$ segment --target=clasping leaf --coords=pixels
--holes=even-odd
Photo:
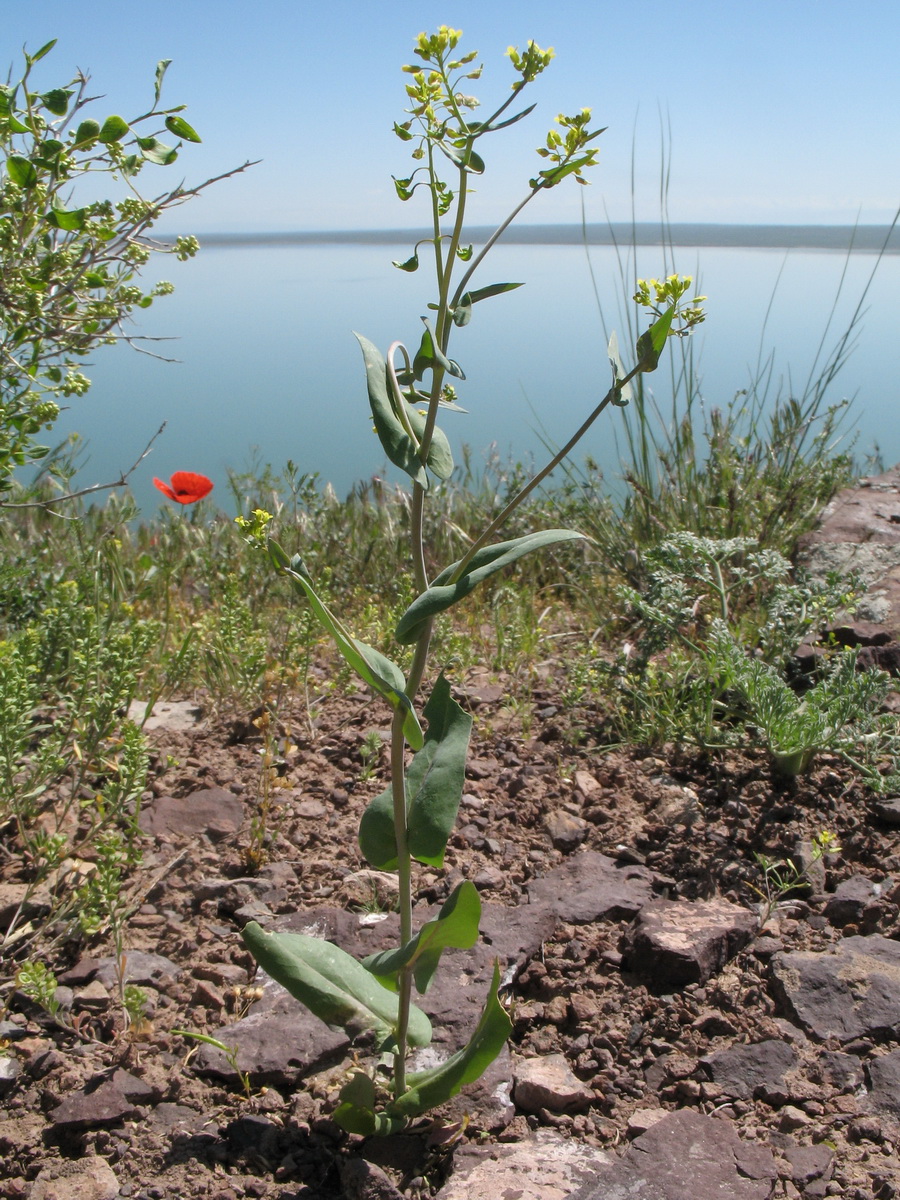
[[[364,966],[337,946],[320,938],[298,933],[267,933],[255,922],[249,922],[242,932],[244,942],[263,970],[330,1027],[344,1030],[353,1039],[368,1030],[373,1030],[382,1048],[389,1048],[393,1044],[398,1016],[398,997],[384,989]],[[425,1047],[430,1043],[432,1035],[431,1023],[425,1013],[411,1005],[408,1036],[411,1046]]]
[[[534,550],[567,541],[584,539],[585,535],[576,531],[564,529],[552,529],[534,533],[512,540],[484,547],[475,554],[460,577],[455,579],[460,563],[454,563],[441,571],[429,588],[417,597],[402,616],[395,632],[396,639],[402,644],[415,643],[425,621],[445,610],[470,593],[480,582]]]

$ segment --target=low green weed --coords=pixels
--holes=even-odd
[[[805,866],[800,865],[790,858],[776,860],[759,853],[753,856],[762,873],[762,887],[750,885],[759,898],[760,930],[764,930],[772,916],[783,899],[799,889],[808,887],[810,871],[814,865],[828,855],[840,854],[841,848],[835,835],[827,830],[822,830],[812,838],[809,860]]]
[[[791,776],[808,770],[819,749],[840,755],[861,772],[869,786],[881,790],[894,784],[893,763],[900,748],[895,719],[879,711],[891,684],[884,672],[857,670],[856,652],[832,648],[810,685],[791,686],[788,675],[792,653],[809,634],[815,638],[839,612],[851,611],[855,603],[854,585],[834,577],[820,583],[793,577],[790,565],[777,551],[760,549],[751,538],[715,540],[683,532],[671,535],[645,556],[641,568],[646,581],[643,590],[624,586],[620,591],[633,623],[631,634],[613,664],[596,664],[613,685],[613,728],[622,739],[655,745],[668,741],[692,743],[708,751],[763,742],[777,772]]]

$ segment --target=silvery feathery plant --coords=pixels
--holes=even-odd
[[[473,278],[502,232],[528,204],[569,177],[581,183],[597,156],[589,109],[558,119],[537,152],[543,160],[520,203],[477,253],[463,238],[471,181],[485,170],[480,151],[486,138],[526,117],[534,108],[515,109],[520,93],[546,69],[554,53],[533,43],[507,52],[515,74],[509,96],[485,119],[475,119],[478,103],[464,88],[481,74],[476,52],[456,55],[460,33],[443,25],[434,35],[420,34],[414,50],[422,64],[405,67],[410,108],[394,132],[413,149],[414,171],[394,183],[401,201],[424,197],[430,212],[431,230],[399,269],[415,272],[423,246],[434,265],[437,291],[415,352],[396,341],[385,355],[360,335],[372,420],[385,454],[412,481],[410,553],[416,596],[394,630],[397,643],[413,647],[408,675],[380,651],[359,641],[320,597],[299,553],[291,556],[271,539],[267,545],[274,566],[292,581],[355,674],[392,709],[390,785],[367,806],[358,832],[362,854],[374,868],[398,873],[400,945],[359,962],[325,940],[293,933],[267,933],[254,922],[245,927],[243,938],[262,968],[329,1025],[342,1028],[352,1037],[370,1030],[381,1056],[374,1070],[353,1069],[333,1117],[347,1132],[390,1132],[447,1100],[480,1075],[501,1050],[512,1027],[499,997],[500,971],[497,963],[482,1015],[469,1043],[442,1064],[427,1070],[408,1070],[410,1052],[428,1046],[432,1033],[428,1015],[412,1001],[413,988],[426,994],[445,948],[470,949],[479,937],[480,899],[471,881],[459,883],[437,914],[414,930],[413,864],[441,868],[461,799],[472,718],[453,700],[448,679],[440,673],[420,715],[419,692],[426,678],[433,622],[490,577],[532,551],[584,537],[570,529],[537,530],[509,541],[496,540],[505,521],[568,453],[607,406],[628,404],[631,379],[656,367],[667,338],[703,318],[696,300],[682,301],[691,284],[676,277],[638,287],[653,320],[637,341],[635,366],[626,371],[613,338],[610,347],[612,386],[566,445],[483,530],[460,560],[448,564],[433,578],[428,573],[423,519],[431,480],[448,480],[454,468],[449,442],[437,421],[443,411],[456,407],[451,380],[464,380],[463,369],[449,355],[450,334],[470,323],[476,305],[521,285],[505,282],[473,287]],[[248,538],[265,541],[268,514],[258,509],[252,518],[239,518]]]

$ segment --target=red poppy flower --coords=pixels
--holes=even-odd
[[[181,504],[189,504],[197,502],[207,495],[213,488],[213,482],[202,474],[185,471],[175,471],[171,477],[171,486],[157,478],[153,478],[154,485],[165,495],[170,499]]]

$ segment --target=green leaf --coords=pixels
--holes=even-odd
[[[157,64],[155,74],[155,84],[154,105],[158,104],[161,93],[164,77],[168,68],[171,64],[171,60],[160,60]]]
[[[49,138],[41,142],[39,149],[41,157],[41,161],[51,165],[53,159],[57,157],[65,147],[64,143],[54,138]]]
[[[613,382],[614,386],[626,377],[626,372],[621,360],[618,345],[617,333],[613,331],[609,340],[607,354],[613,370]],[[630,382],[624,384],[616,393],[612,401],[616,406],[626,407],[633,397],[633,390]]]
[[[12,112],[7,119],[10,127],[11,132],[19,134],[24,134],[33,132],[33,130],[27,125],[18,120],[17,116]]]
[[[41,95],[41,99],[46,108],[55,115],[60,116],[64,116],[67,112],[69,100],[73,94],[73,90],[59,89],[54,89]]]
[[[402,616],[395,632],[395,636],[402,645],[416,641],[424,622],[448,608],[467,595],[482,581],[532,551],[563,542],[586,538],[581,532],[564,529],[549,529],[483,548],[473,556],[464,574],[453,582],[460,563],[453,563],[438,575],[429,589],[417,597]]]
[[[636,347],[638,362],[643,372],[650,372],[656,369],[663,349],[666,343],[675,312],[675,305],[672,305],[655,321],[648,330],[639,337]]]
[[[76,144],[88,143],[98,139],[100,134],[100,125],[96,120],[90,119],[85,119],[78,125],[75,136]]]
[[[409,805],[408,832],[410,853],[421,863],[442,868],[447,843],[456,820],[464,786],[466,764],[472,719],[451,696],[449,682],[442,674],[437,681],[424,711],[428,723],[428,735],[422,749],[415,756],[408,770]]]
[[[384,1136],[401,1131],[408,1123],[405,1117],[391,1117],[387,1113],[375,1110],[376,1090],[374,1081],[365,1071],[357,1070],[339,1093],[340,1103],[332,1114],[332,1119],[346,1132],[364,1136]]]
[[[439,427],[435,426],[432,432],[432,438],[426,460],[428,467],[439,480],[448,480],[452,476],[454,465],[451,449],[446,435]],[[412,428],[417,439],[421,442],[426,424],[426,417],[421,409],[413,405],[407,405],[407,414]]]
[[[375,346],[361,335],[355,334],[363,352],[371,411],[376,432],[389,460],[422,486],[428,488],[428,477],[419,455],[420,440],[426,421],[417,407],[402,400],[409,430],[404,425],[394,408],[385,360]],[[452,454],[446,436],[435,427],[426,460],[427,466],[440,479],[450,478],[453,468]]]
[[[419,457],[418,448],[396,414],[391,400],[386,363],[376,346],[357,332],[356,336],[362,350],[366,371],[369,400],[376,432],[388,459],[424,488],[428,487],[427,473]]]
[[[6,165],[8,174],[12,181],[24,188],[34,187],[38,181],[38,174],[36,168],[28,158],[18,155],[10,155],[7,159]]]
[[[398,977],[404,967],[412,966],[415,983],[420,994],[427,992],[436,971],[442,951],[447,948],[470,949],[478,939],[481,905],[477,890],[472,882],[466,880],[459,884],[444,903],[437,918],[424,924],[418,934],[403,947],[369,956],[362,963],[384,987],[393,992],[399,991]]]
[[[188,141],[196,143],[200,143],[202,140],[196,132],[183,118],[175,116],[167,116],[165,122],[166,128],[176,136]]]
[[[120,141],[129,131],[129,125],[119,115],[111,115],[104,122],[97,136],[99,141],[105,144],[110,144]]]
[[[138,137],[137,142],[145,159],[159,165],[168,165],[176,160],[178,156],[177,150],[160,142],[154,137]]]
[[[480,174],[484,172],[485,166],[483,159],[472,149],[459,148],[446,143],[438,143],[439,147],[448,158],[466,171],[473,173]]]
[[[256,922],[249,922],[242,931],[243,941],[263,970],[330,1027],[344,1030],[351,1039],[368,1030],[373,1030],[382,1048],[393,1046],[398,1015],[398,997],[385,990],[359,962],[335,945],[320,938],[294,933],[266,933]],[[412,1046],[423,1047],[430,1043],[432,1034],[430,1020],[420,1009],[410,1006],[409,1041]]]
[[[408,259],[403,262],[392,260],[392,265],[401,270],[411,273],[416,271],[419,266],[419,261],[417,251],[414,251],[413,255]]]
[[[353,638],[317,595],[299,556],[290,559],[276,541],[270,541],[268,545],[271,560],[276,567],[289,577],[297,590],[306,596],[319,622],[332,637],[340,653],[360,678],[395,709],[404,709],[404,737],[415,751],[422,747],[424,739],[414,708],[405,693],[405,679],[399,667],[375,649]]]
[[[58,39],[54,38],[43,46],[33,55],[25,54],[26,60],[30,65],[36,63],[46,55],[56,44]]]
[[[82,228],[86,220],[87,208],[67,211],[60,209],[52,209],[47,213],[45,218],[48,224],[65,231],[74,231]]]
[[[491,132],[505,128],[514,124],[528,116],[535,109],[536,105],[532,104],[527,108],[514,116],[496,124],[490,124],[484,127],[481,132]]]
[[[447,374],[463,380],[467,377],[457,362],[447,358],[436,344],[429,320],[423,316],[422,320],[425,328],[420,345],[413,362],[413,374],[415,379],[422,379],[425,371],[432,368],[436,362],[442,366]]]
[[[423,713],[429,724],[424,743],[411,762],[406,775],[408,841],[410,853],[421,863],[442,867],[447,842],[456,820],[464,784],[466,762],[472,719],[452,698],[448,681],[442,674],[437,681]],[[397,863],[397,849],[393,817],[392,792],[389,788],[368,804],[360,822],[359,841],[363,855],[371,865],[381,870],[395,870]]]
[[[393,130],[398,137],[402,140],[407,141],[412,139],[414,135],[410,131],[410,122],[406,122],[401,125],[395,122],[393,126]]]
[[[471,311],[474,304],[484,299],[510,291],[522,286],[522,283],[505,283],[486,286],[464,294],[452,314],[452,318],[455,324],[461,327],[467,325],[471,318]]]
[[[498,997],[500,976],[499,963],[495,962],[492,982],[485,1006],[477,1027],[467,1046],[438,1067],[426,1071],[410,1074],[408,1090],[388,1106],[388,1114],[411,1118],[431,1110],[456,1095],[464,1085],[478,1079],[501,1052],[512,1031],[512,1024]]]

